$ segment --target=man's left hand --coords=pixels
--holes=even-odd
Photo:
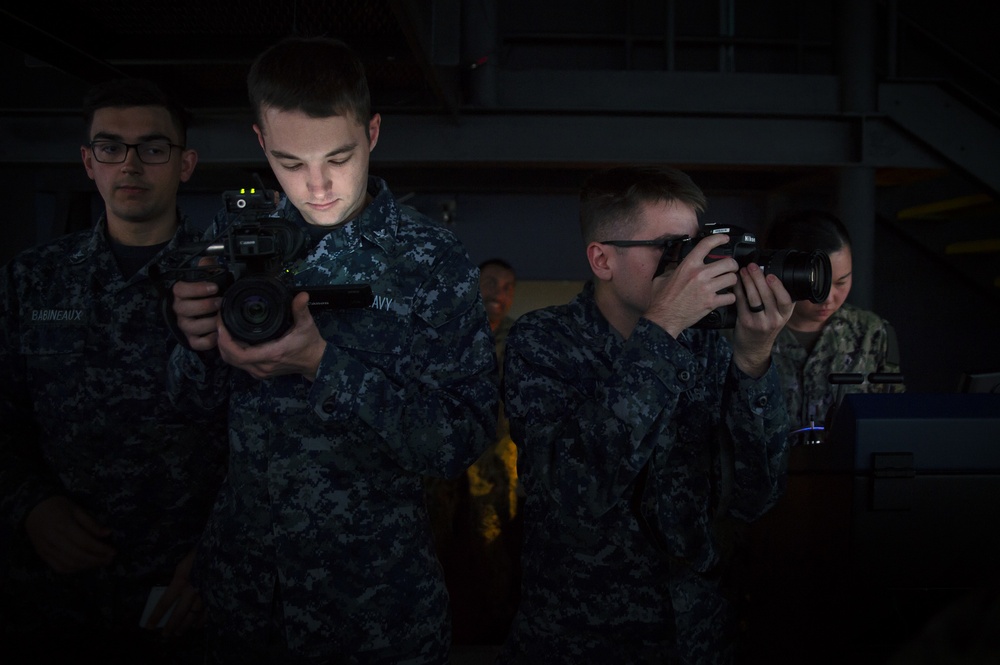
[[[763,375],[769,367],[771,350],[775,339],[790,317],[794,309],[794,303],[784,286],[776,275],[765,275],[758,264],[752,263],[741,268],[736,286],[736,296],[737,320],[734,332],[734,361],[741,370],[751,376],[758,377]]]

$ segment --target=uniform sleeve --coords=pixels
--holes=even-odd
[[[27,382],[25,361],[20,351],[20,330],[18,298],[15,292],[12,263],[5,266],[0,276],[0,516],[11,527],[18,527],[30,510],[42,500],[61,491],[61,486],[56,477],[47,471],[42,459]]]
[[[431,475],[455,477],[471,465],[493,441],[497,425],[499,382],[495,351],[479,289],[475,267],[469,261],[462,246],[455,243],[436,263],[413,297],[411,314],[405,325],[396,325],[389,321],[367,334],[381,337],[380,345],[401,360],[393,366],[377,365],[356,349],[329,343],[308,396],[321,420],[341,421],[357,418],[376,433],[375,444],[405,469]]]
[[[204,413],[211,413],[228,402],[232,368],[223,362],[217,350],[199,352],[188,348],[182,343],[177,343],[168,358],[167,393],[172,404],[179,410],[193,410]],[[231,221],[231,217],[224,208],[218,212],[210,224],[201,234],[201,244],[207,246],[210,240],[217,238],[221,232]],[[201,254],[185,252],[183,256],[187,259],[185,268],[197,267]],[[178,338],[184,334],[173,323],[170,331]]]
[[[751,378],[731,363],[729,371],[722,461],[727,461],[727,434],[732,446],[732,488],[730,493],[726,476],[730,469],[723,468],[724,491],[721,499],[731,516],[746,521],[756,520],[771,508],[783,494],[786,487],[789,450],[788,432],[790,428],[790,421],[782,394],[779,374],[773,363],[767,372],[758,379]]]
[[[581,521],[605,514],[622,499],[656,446],[660,432],[676,406],[679,393],[696,380],[692,357],[672,338],[658,327],[640,322],[618,356],[605,368],[580,339],[553,319],[542,317],[522,317],[509,333],[506,347],[504,400],[512,437],[519,447],[519,473],[528,496],[544,496],[563,511],[576,514]]]
[[[205,352],[198,352],[176,344],[168,360],[167,393],[172,405],[179,410],[193,410],[197,412],[210,413],[223,407],[228,401],[232,368],[223,361],[216,350]]]
[[[642,516],[654,542],[671,557],[685,561],[696,570],[707,571],[715,565],[720,554],[714,537],[716,520],[724,514],[745,522],[755,520],[774,505],[785,489],[788,454],[788,420],[777,373],[773,365],[762,377],[756,379],[745,374],[732,363],[730,347],[718,335],[707,335],[692,350],[706,362],[703,382],[685,393],[674,420],[665,430],[676,443],[655,447],[651,457],[640,504]]]
[[[520,472],[528,497],[541,496],[582,523],[628,504],[654,543],[670,555],[707,566],[715,561],[710,524],[725,499],[730,512],[750,518],[768,507],[780,489],[787,458],[787,419],[775,371],[755,380],[732,367],[729,346],[716,335],[695,335],[681,343],[650,322],[641,319],[618,353],[605,353],[603,349],[590,350],[574,332],[544,315],[520,319],[507,340],[504,396],[513,439],[518,443]],[[727,441],[728,453],[722,455],[722,437]]]

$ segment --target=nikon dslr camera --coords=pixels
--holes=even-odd
[[[730,236],[727,243],[714,249],[705,259],[706,263],[729,257],[734,258],[741,267],[754,263],[758,264],[765,274],[773,274],[777,276],[794,301],[807,300],[818,303],[826,299],[831,288],[831,265],[828,255],[821,251],[805,251],[792,249],[772,250],[758,250],[755,234],[738,226],[710,223],[704,225],[700,234],[681,247],[678,260],[683,260],[700,240],[711,235],[724,234]],[[738,309],[734,305],[715,309],[697,323],[694,327],[719,329],[735,327]],[[655,274],[661,273],[670,259],[666,251]]]
[[[184,260],[205,256],[218,256],[218,265],[190,267],[173,270],[170,277],[185,281],[211,281],[217,284],[223,297],[220,313],[225,326],[233,338],[249,344],[257,344],[280,338],[293,324],[291,302],[300,291],[307,291],[310,295],[309,309],[364,308],[373,302],[372,290],[365,284],[357,284],[299,287],[293,286],[295,264],[307,255],[311,239],[306,229],[283,217],[275,215],[278,197],[275,191],[262,188],[227,191],[223,194],[229,222],[212,240],[181,248]],[[170,302],[163,306],[174,331],[178,333]]]

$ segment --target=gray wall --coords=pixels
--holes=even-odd
[[[927,255],[924,250],[896,234],[888,225],[877,224],[875,236],[874,292],[873,309],[891,321],[897,329],[908,389],[919,392],[954,392],[963,372],[1000,371],[1000,346],[997,342],[1000,322],[1000,303],[994,293],[978,288]],[[454,202],[453,220],[449,225],[463,241],[474,263],[497,255],[513,263],[521,280],[586,280],[589,276],[577,225],[575,196],[568,193],[523,195],[501,194],[418,194],[394,192],[408,204],[439,220],[445,203]],[[66,231],[66,216],[75,207],[77,217],[81,214],[80,198],[94,200],[93,186],[78,165],[55,168],[5,169],[1,173],[9,187],[4,238],[0,248],[0,259],[6,261],[18,250]],[[734,222],[756,231],[767,213],[767,203],[752,196],[722,194],[710,197],[709,208],[703,220]],[[221,191],[182,193],[183,206],[190,215],[210,220],[221,203]]]

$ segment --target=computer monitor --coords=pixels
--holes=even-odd
[[[1000,394],[984,393],[923,394],[902,393],[898,394],[853,394],[845,396],[831,426],[830,443],[842,451],[853,451],[850,553],[854,573],[863,583],[888,588],[929,588],[970,589],[1000,580],[995,556],[1000,547]]]
[[[981,372],[963,373],[960,378],[958,392],[967,393],[1000,393],[1000,371],[995,372]]]

